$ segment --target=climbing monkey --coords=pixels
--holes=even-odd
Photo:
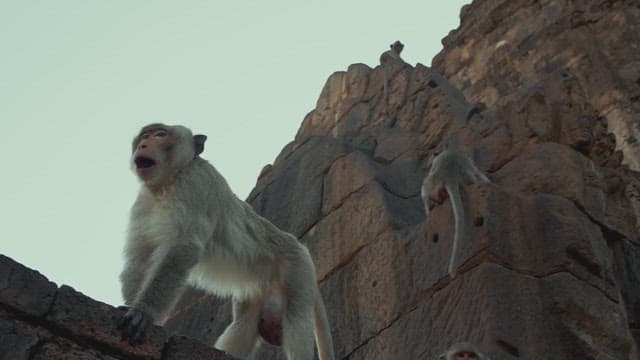
[[[453,247],[450,259],[449,270],[450,276],[455,276],[456,272],[455,264],[459,247],[461,242],[465,235],[465,220],[464,207],[461,196],[460,188],[461,186],[479,182],[491,182],[488,178],[476,167],[471,159],[460,151],[448,149],[439,154],[433,159],[431,169],[423,182],[421,194],[427,216],[429,215],[429,211],[437,204],[442,204],[448,195],[451,199],[455,223]]]
[[[388,101],[388,79],[389,75],[388,70],[391,62],[396,61],[404,62],[400,55],[405,45],[399,41],[396,41],[390,45],[390,49],[382,53],[379,60],[383,68],[383,90],[385,105]]]

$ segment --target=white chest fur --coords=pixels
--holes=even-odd
[[[189,278],[189,282],[195,286],[214,293],[220,296],[232,296],[237,299],[254,298],[260,294],[266,283],[270,280],[272,272],[267,263],[263,266],[254,263],[250,265],[239,262],[235,259],[223,256],[210,256],[203,259],[192,269]]]

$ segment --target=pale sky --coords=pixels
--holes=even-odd
[[[0,252],[38,271],[59,285],[67,284],[89,296],[114,305],[122,304],[119,280],[128,215],[139,185],[129,167],[131,140],[141,126],[153,122],[184,125],[209,136],[203,154],[226,178],[234,191],[242,200],[250,193],[263,166],[272,162],[283,147],[292,141],[305,115],[313,109],[328,76],[357,62],[377,67],[379,55],[396,39],[406,44],[402,57],[409,63],[430,65],[433,57],[442,49],[441,39],[459,25],[459,9],[470,0],[360,1],[331,0],[313,1],[255,1],[8,0],[0,0],[0,123],[3,129],[0,144]]]

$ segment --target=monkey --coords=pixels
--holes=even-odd
[[[421,196],[424,204],[426,216],[428,217],[430,209],[444,201],[448,195],[451,199],[455,223],[453,246],[448,270],[451,277],[455,277],[456,272],[455,265],[458,250],[461,240],[465,234],[464,208],[460,193],[460,186],[478,182],[490,183],[489,179],[477,168],[469,157],[457,150],[448,149],[439,154],[433,159],[431,169],[428,175],[424,179],[421,190]]]
[[[479,350],[474,344],[465,342],[461,342],[453,345],[444,353],[439,356],[438,360],[490,360],[486,355],[479,351]]]
[[[385,104],[388,102],[388,71],[389,63],[393,61],[397,61],[404,62],[400,55],[405,45],[398,40],[391,44],[390,45],[390,49],[382,53],[379,60],[383,68],[383,92]]]
[[[240,359],[251,359],[262,342],[281,347],[289,360],[311,360],[314,355],[314,336],[320,360],[334,360],[334,351],[326,311],[318,288],[316,271],[308,249],[293,235],[280,229],[254,211],[250,205],[236,197],[221,174],[206,159],[200,158],[207,136],[193,134],[187,127],[152,124],[142,128],[132,143],[131,166],[142,184],[131,210],[127,237],[124,250],[125,265],[120,275],[123,296],[127,311],[118,323],[123,339],[135,344],[143,343],[151,325],[160,321],[174,305],[187,283],[212,294],[232,298],[232,321],[216,341],[214,346]]]

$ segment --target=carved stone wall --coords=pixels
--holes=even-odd
[[[640,243],[638,238],[640,177],[636,171],[639,159],[635,145],[640,88],[639,11],[636,1],[476,1],[462,9],[461,25],[443,40],[445,48],[435,59],[432,68],[422,65],[394,64],[390,70],[389,100],[383,99],[383,69],[356,63],[328,78],[315,108],[305,118],[296,137],[264,171],[248,200],[258,212],[306,242],[315,257],[321,288],[329,313],[339,359],[433,359],[452,343],[465,340],[476,343],[494,359],[636,359],[640,325]],[[471,236],[462,246],[457,277],[451,279],[447,273],[453,230],[452,211],[448,200],[426,219],[418,192],[430,158],[448,143],[469,154],[494,183],[470,186],[464,192]],[[179,305],[168,324],[171,329],[212,342],[229,320],[229,305],[192,290]],[[283,358],[267,346],[259,358]]]

